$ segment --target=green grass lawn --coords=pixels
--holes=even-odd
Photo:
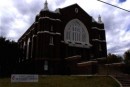
[[[22,83],[23,82],[19,83],[11,83],[11,82],[10,78],[1,78],[0,81],[0,87],[120,87],[118,83],[110,77],[108,76],[39,76],[39,81],[36,83],[24,83],[26,82]]]

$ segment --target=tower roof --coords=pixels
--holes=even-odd
[[[98,18],[98,23],[103,23],[101,19],[101,18],[100,14]]]
[[[47,0],[46,0],[44,4],[44,8],[41,10],[45,11],[49,10],[48,5],[48,4]]]

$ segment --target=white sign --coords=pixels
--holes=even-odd
[[[11,82],[38,82],[38,75],[28,74],[12,74],[11,77]]]

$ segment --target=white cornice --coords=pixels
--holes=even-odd
[[[65,42],[67,44],[70,46],[77,47],[85,48],[89,48],[93,46],[90,44],[85,45],[87,44],[81,44],[71,43],[67,42],[69,43]]]
[[[78,63],[79,65],[82,64],[94,63],[97,63],[97,61],[88,61],[84,62]]]
[[[38,35],[34,35],[31,37],[36,37]]]
[[[45,18],[55,21],[62,21],[60,19],[56,19],[48,17],[41,17],[38,19],[47,19]]]
[[[60,35],[62,34],[57,32],[54,34]]]
[[[92,29],[100,30],[101,31],[106,31],[103,29],[101,29],[97,27],[92,27]]]
[[[105,40],[93,39],[92,40],[92,41],[96,41],[103,42],[107,42]]]
[[[61,33],[57,32],[56,33],[47,31],[38,31],[38,35],[40,33],[46,33],[54,35],[61,35]]]

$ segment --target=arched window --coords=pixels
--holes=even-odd
[[[26,42],[24,40],[23,45],[22,49],[23,47],[22,52],[24,55],[20,60],[20,61],[24,61],[24,58],[26,58]]]
[[[26,44],[25,40],[23,44],[23,49],[25,49]]]
[[[64,41],[69,44],[70,43],[84,45],[90,46],[89,41],[89,34],[85,25],[78,19],[74,19],[70,21],[69,21],[66,26],[64,32]]]
[[[30,58],[29,57],[29,53],[30,49],[29,51],[30,47],[30,37],[27,42],[27,54],[26,59]]]

